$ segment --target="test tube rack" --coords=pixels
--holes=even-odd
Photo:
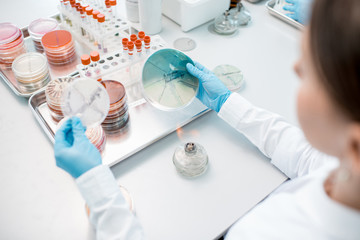
[[[122,47],[117,49],[119,50],[113,53],[100,56],[100,59],[97,64],[100,69],[100,74],[103,79],[108,76],[114,73],[117,73],[121,71],[125,71],[128,76],[124,77],[124,81],[122,82],[125,86],[130,84],[139,80],[141,74],[142,66],[148,57],[155,52],[162,49],[166,48],[167,44],[159,35],[155,35],[151,37],[151,43],[148,52],[142,44],[142,50],[140,55],[135,49],[133,56],[130,59],[128,53],[121,50],[118,49],[124,49]],[[84,69],[82,64],[77,65],[77,69],[81,77],[88,78],[95,80],[99,79],[99,74],[92,72],[90,76],[85,73],[87,73]]]
[[[128,21],[121,17],[116,18],[105,13],[105,21],[102,25],[103,32],[101,33],[95,28],[91,24],[87,24],[82,21],[80,15],[78,17],[76,13],[72,12],[68,9],[64,8],[63,6],[59,6],[59,10],[61,14],[61,27],[71,32],[78,42],[84,44],[91,49],[97,51],[101,53],[107,53],[112,52],[121,47],[121,39],[125,37],[129,37],[131,27]],[[103,8],[99,7],[99,10],[103,10]]]

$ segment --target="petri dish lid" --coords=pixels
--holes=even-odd
[[[3,23],[0,23],[0,45],[12,42],[13,41],[18,38],[21,33],[21,31],[19,28],[12,24],[7,22]]]
[[[51,18],[41,18],[31,22],[28,28],[29,32],[31,36],[40,38],[45,34],[54,30],[57,29],[58,25],[58,23],[55,19]]]
[[[47,33],[43,36],[41,41],[42,41],[43,46],[47,48],[57,48],[62,47],[68,44],[72,41],[72,37],[71,33],[65,30],[56,30]]]
[[[109,97],[105,88],[98,82],[93,80],[80,78],[76,80],[67,87],[64,91],[62,97],[62,106],[61,104],[62,111],[65,117],[69,117],[76,116],[80,118],[84,126],[88,127],[88,128],[97,126],[101,124],[107,116],[109,109],[110,104]]]
[[[222,65],[219,65],[215,67],[213,71],[216,76],[225,84],[228,89],[232,91],[236,91],[241,88],[244,84],[244,77],[242,71],[238,68],[234,66],[226,64]]]
[[[43,72],[47,72],[47,61],[45,56],[39,53],[31,52],[29,53],[25,53],[17,57],[12,64],[12,71],[16,74],[14,75],[26,77],[35,76]]]
[[[193,61],[183,53],[174,49],[162,49],[152,54],[147,60],[144,65],[142,73],[142,80],[144,96],[152,105],[162,110],[176,110],[185,107],[191,103],[196,96],[199,85],[198,79],[189,74],[186,68],[186,64],[189,63],[193,64]]]

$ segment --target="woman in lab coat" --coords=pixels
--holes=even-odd
[[[263,154],[270,158],[272,163],[288,176],[291,180],[282,185],[267,198],[234,224],[226,235],[227,239],[360,239],[360,14],[360,0],[315,0],[309,28],[305,31],[302,44],[302,54],[294,69],[301,80],[297,101],[298,116],[302,131],[286,122],[282,117],[254,106],[238,94],[230,92],[214,75],[199,64],[187,66],[189,72],[200,79],[200,89],[198,97],[208,107],[218,112],[219,116],[244,135],[261,150]],[[91,211],[90,219],[95,228],[98,239],[145,239],[142,228],[135,216],[130,212],[114,178],[108,167],[101,164],[101,157],[95,147],[91,145],[84,134],[84,129],[78,118],[73,118],[64,124],[55,137],[55,155],[57,165],[71,174],[74,178]]]

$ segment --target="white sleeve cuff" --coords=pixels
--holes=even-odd
[[[235,128],[239,122],[245,114],[245,113],[254,108],[254,106],[239,94],[237,93],[232,93],[226,101],[220,110],[218,114],[218,116],[224,120],[231,126]]]
[[[103,201],[104,197],[108,197],[117,193],[120,191],[116,181],[109,167],[105,165],[100,165],[95,167],[78,177],[75,181],[82,195],[89,207],[93,206],[97,203]]]

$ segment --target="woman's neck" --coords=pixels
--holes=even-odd
[[[340,203],[356,210],[360,211],[360,177],[351,172],[350,169],[347,169],[342,166],[340,166],[332,172],[328,176],[324,184],[325,191],[330,198]]]

